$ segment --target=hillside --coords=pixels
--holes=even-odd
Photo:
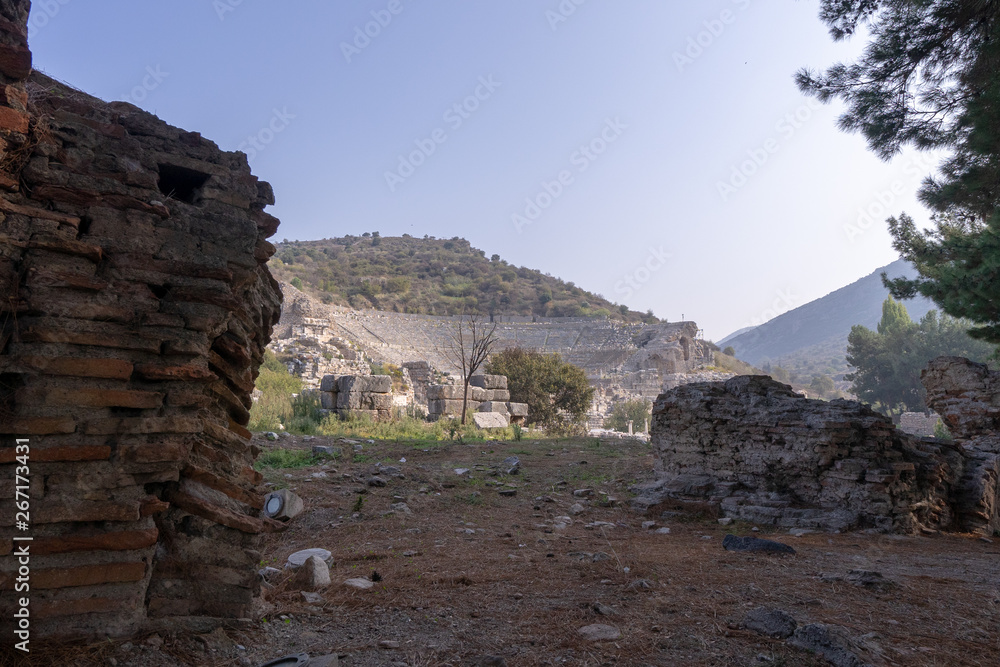
[[[497,255],[487,258],[485,251],[473,248],[469,242],[457,237],[447,240],[430,237],[381,237],[377,233],[313,241],[285,241],[277,245],[277,252],[268,265],[278,280],[288,282],[327,304],[346,306],[360,310],[375,310],[428,315],[493,314],[553,317],[606,317],[627,322],[657,322],[651,313],[639,313],[613,303],[600,296],[536,270],[512,266]]]
[[[734,347],[738,358],[758,366],[770,361],[803,374],[815,373],[840,374],[846,366],[844,359],[848,335],[852,326],[861,324],[874,329],[881,316],[881,306],[888,294],[879,277],[886,271],[890,277],[916,277],[916,270],[904,260],[898,260],[849,285],[779,316],[748,331],[722,339],[725,345]],[[904,302],[912,319],[918,320],[935,305],[924,297]]]

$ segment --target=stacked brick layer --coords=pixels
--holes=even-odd
[[[102,102],[31,71],[26,39],[27,2],[0,2],[0,183],[0,511],[0,624],[11,618],[14,517],[14,438],[30,439],[32,638],[121,636],[152,625],[212,626],[214,619],[246,616],[255,590],[255,535],[276,525],[258,516],[261,500],[247,425],[256,371],[280,311],[281,293],[264,265],[275,249],[266,241],[279,223],[262,210],[274,200],[269,186],[253,177],[243,154],[224,152],[197,134],[176,129],[128,104]]]

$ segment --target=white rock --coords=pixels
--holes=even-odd
[[[296,569],[302,566],[310,557],[315,556],[328,564],[332,557],[332,552],[321,548],[310,548],[293,553],[288,558],[286,564],[286,568]]]
[[[343,585],[361,590],[367,590],[374,587],[374,583],[366,578],[353,578],[345,581]]]
[[[585,639],[589,641],[609,641],[621,638],[621,632],[616,627],[604,624],[591,624],[578,629],[578,633]]]

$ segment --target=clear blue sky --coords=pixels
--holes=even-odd
[[[800,66],[823,67],[857,54],[863,42],[834,44],[818,19],[815,0],[537,0],[364,1],[173,0],[168,2],[35,0],[29,35],[36,68],[103,99],[131,101],[179,127],[200,132],[227,150],[246,149],[256,174],[273,184],[278,202],[270,211],[283,220],[276,239],[316,239],[377,230],[383,235],[462,236],[487,253],[576,283],[619,303],[672,320],[693,319],[714,339],[830,292],[896,259],[883,219],[905,210],[921,221],[927,217],[913,193],[931,167],[926,156],[910,153],[884,164],[867,151],[862,139],[836,130],[837,105],[822,107],[799,95],[792,76]]]

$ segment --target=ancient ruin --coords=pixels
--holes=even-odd
[[[659,480],[644,486],[636,504],[641,509],[666,501],[712,503],[726,516],[763,525],[831,530],[864,528],[901,533],[941,529],[989,534],[1000,528],[997,501],[1000,441],[996,434],[1000,374],[963,359],[939,358],[923,373],[929,404],[943,417],[957,440],[953,443],[911,436],[895,428],[890,420],[859,403],[843,400],[827,402],[807,399],[765,376],[741,376],[722,383],[695,383],[664,393],[653,407],[652,443],[657,457]]]
[[[280,310],[281,292],[266,267],[278,221],[263,210],[274,201],[272,189],[251,174],[245,154],[225,152],[198,134],[177,129],[128,103],[105,103],[34,71],[27,43],[28,1],[0,2],[0,296],[0,462],[3,473],[0,488],[0,612],[7,638],[16,597],[11,592],[18,567],[12,537],[30,534],[32,639],[116,637],[156,628],[210,628],[224,619],[247,617],[257,587],[255,537],[280,525],[259,516],[262,496],[247,424],[256,373]],[[15,529],[15,467],[28,469],[30,522]],[[16,461],[15,438],[29,446],[25,460]]]
[[[307,387],[317,388],[324,374],[364,374],[372,362],[398,365],[409,371],[415,391],[414,402],[431,414],[456,414],[456,409],[436,401],[460,401],[462,397],[451,390],[428,390],[434,385],[452,385],[458,372],[447,353],[457,318],[357,310],[323,304],[288,284],[281,285],[286,298],[272,348],[277,353],[294,356],[291,371],[304,379]],[[504,316],[498,320],[498,349],[519,346],[545,353],[558,352],[564,360],[583,368],[596,390],[590,425],[599,428],[615,403],[637,398],[653,401],[662,391],[691,382],[729,379],[734,374],[704,369],[713,363],[713,353],[694,322],[647,324],[628,324],[600,318],[543,318]]]

